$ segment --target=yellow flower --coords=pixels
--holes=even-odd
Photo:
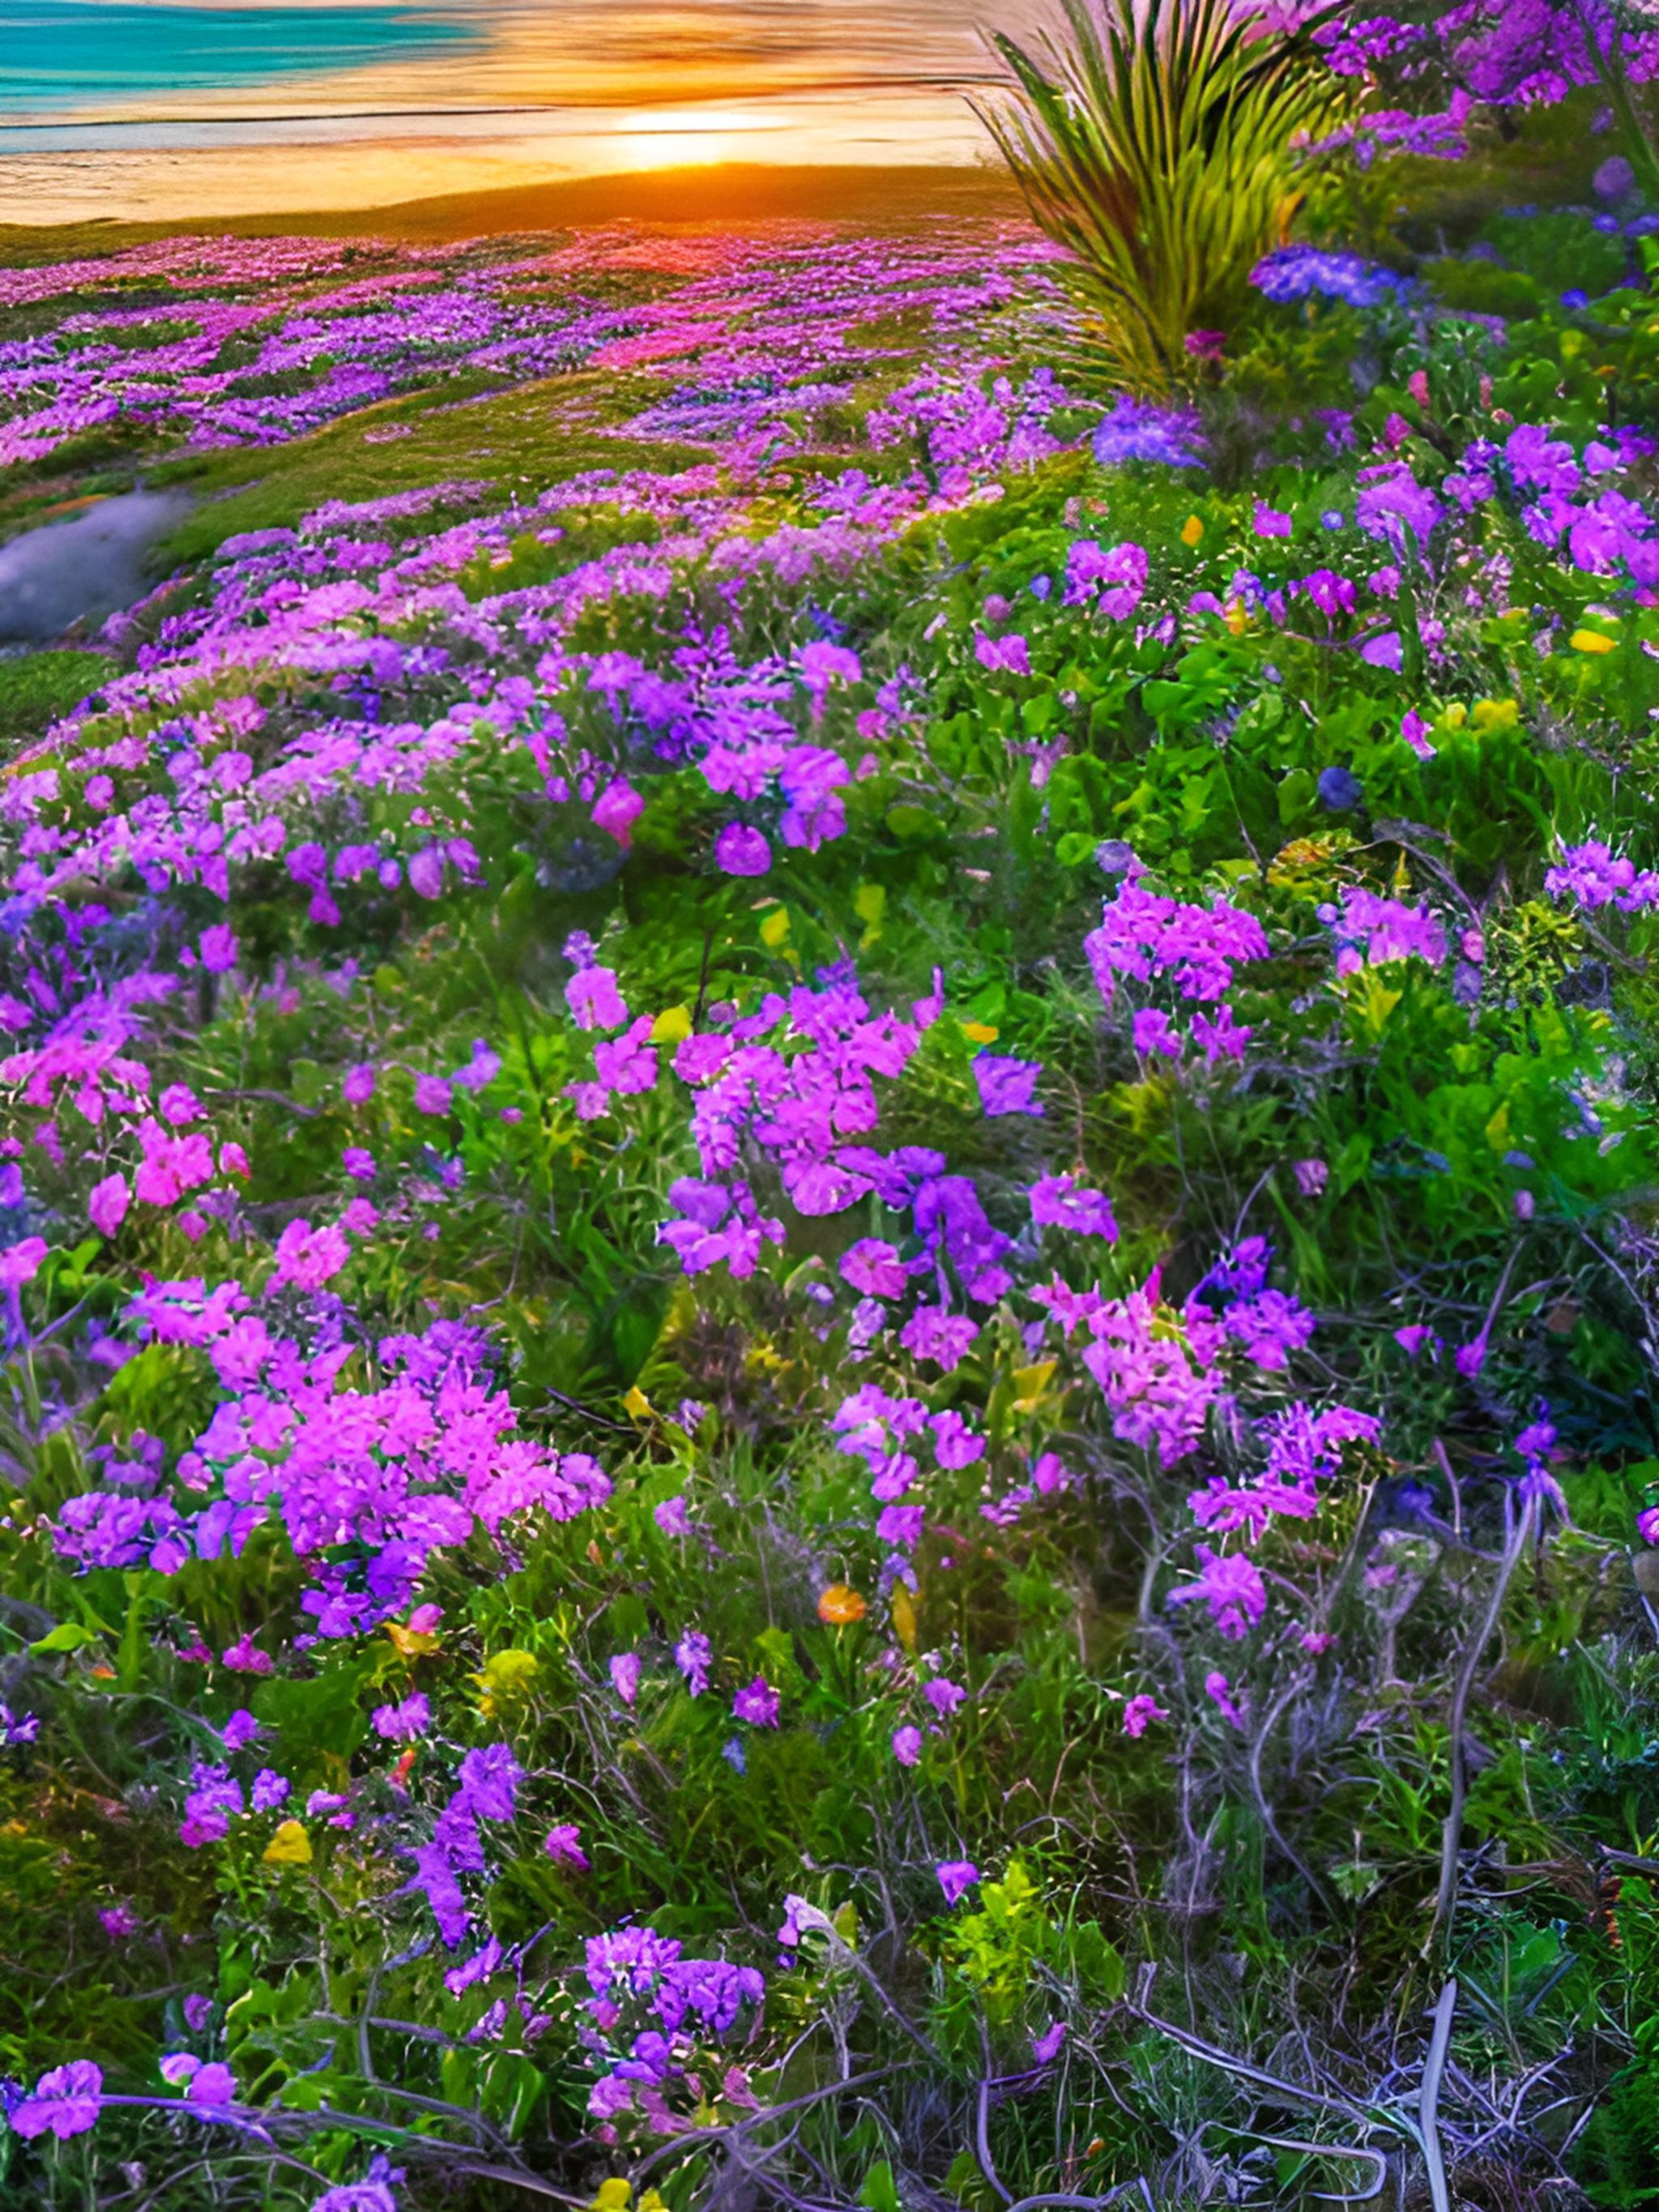
[[[1033,1412],[1040,1402],[1057,1368],[1058,1361],[1049,1359],[1014,1370],[1015,1410],[1023,1413]]]
[[[1616,649],[1618,641],[1600,633],[1580,628],[1572,634],[1569,641],[1574,650],[1590,654],[1607,654]]]
[[[1475,701],[1472,718],[1474,728],[1480,731],[1516,727],[1519,718],[1519,702],[1512,698],[1489,698]]]
[[[631,2185],[625,2177],[612,2177],[602,2183],[595,2197],[591,2202],[588,2212],[628,2212],[632,2200]],[[665,2201],[655,2189],[647,2189],[639,2200],[636,2212],[667,2212]]]
[[[1182,542],[1189,548],[1197,547],[1204,531],[1204,522],[1195,512],[1188,518],[1180,532]]]
[[[262,1855],[264,1863],[273,1866],[304,1866],[312,1863],[313,1852],[307,1830],[298,1820],[289,1819],[279,1825]]]
[[[483,1670],[471,1678],[485,1693],[480,1702],[480,1710],[487,1717],[495,1716],[500,1700],[510,1700],[526,1694],[539,1669],[539,1662],[532,1652],[510,1647],[485,1659]]]

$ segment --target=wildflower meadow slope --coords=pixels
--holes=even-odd
[[[1659,2194],[1659,1847],[1655,1024],[1659,572],[1652,216],[1632,173],[1562,207],[1377,234],[1375,176],[1469,121],[1464,91],[1249,271],[1248,302],[1161,397],[1091,379],[1058,249],[1013,222],[596,230],[441,246],[191,236],[0,271],[0,510],[9,530],[141,477],[191,494],[153,592],[99,633],[0,660],[0,2203],[403,2212],[530,2204],[990,2212],[1031,2203],[1636,2208]]]

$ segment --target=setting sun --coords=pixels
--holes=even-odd
[[[614,131],[605,134],[617,172],[658,170],[682,167],[708,167],[736,158],[755,159],[769,133],[766,118],[741,109],[683,107],[633,110],[619,117]]]

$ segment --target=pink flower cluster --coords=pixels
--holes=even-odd
[[[275,1522],[313,1577],[301,1606],[317,1635],[337,1638],[371,1627],[409,1606],[433,1550],[465,1542],[477,1527],[494,1537],[514,1517],[536,1511],[565,1520],[604,1500],[610,1486],[594,1461],[580,1454],[561,1455],[519,1434],[511,1401],[489,1377],[489,1346],[477,1329],[436,1322],[422,1336],[386,1336],[374,1349],[380,1379],[372,1388],[341,1387],[349,1346],[310,1351],[271,1328],[265,1312],[239,1285],[190,1280],[153,1285],[133,1308],[139,1333],[198,1350],[222,1393],[210,1421],[179,1459],[169,1483],[158,1462],[132,1468],[119,1489],[93,1489],[64,1501],[54,1532],[60,1556],[91,1566],[141,1565],[174,1575],[191,1560],[239,1554],[258,1528]]]

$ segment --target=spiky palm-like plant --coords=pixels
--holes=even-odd
[[[1352,91],[1325,69],[1304,26],[1291,33],[1269,30],[1249,0],[1063,0],[1072,40],[1044,40],[1042,61],[1004,33],[992,40],[1016,80],[1001,103],[977,106],[1042,231],[1069,252],[1066,280],[1083,318],[1085,341],[1119,380],[1142,392],[1167,392],[1188,380],[1194,364],[1185,343],[1194,331],[1229,328],[1256,259],[1284,240],[1304,196],[1297,148],[1330,130],[1347,111]]]

